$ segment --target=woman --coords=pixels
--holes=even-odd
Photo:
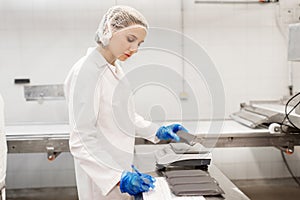
[[[124,6],[116,6],[109,9],[107,13],[103,16],[96,34],[97,47],[88,50],[87,54],[74,65],[67,78],[65,84],[65,94],[69,108],[69,117],[71,129],[70,138],[70,150],[74,158],[78,192],[80,200],[104,199],[129,199],[131,195],[135,195],[153,188],[155,179],[148,175],[137,172],[130,172],[133,158],[135,135],[136,134],[155,143],[162,139],[166,140],[171,139],[179,141],[179,137],[175,134],[179,130],[185,130],[181,125],[177,124],[160,127],[150,122],[145,120],[134,111],[134,107],[132,103],[129,86],[118,61],[124,61],[137,52],[140,45],[144,40],[147,34],[148,25],[144,17],[136,10],[130,7]]]

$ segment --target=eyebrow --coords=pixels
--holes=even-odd
[[[133,38],[138,39],[135,35],[131,34],[128,35],[135,37]]]

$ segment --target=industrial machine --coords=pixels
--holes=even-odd
[[[274,146],[277,147],[287,153],[294,153],[294,145],[300,145],[300,136],[299,138],[300,129],[297,128],[300,127],[300,115],[296,114],[294,110],[296,105],[297,100],[289,104],[283,99],[276,101],[252,101],[248,104],[245,103],[241,104],[240,111],[233,113],[231,116],[234,120],[240,123],[253,129],[267,129],[269,133],[266,136],[270,139],[264,142]]]
[[[199,143],[192,146],[189,145],[184,143],[170,143],[169,145],[155,153],[156,161],[156,165],[159,170],[166,169],[164,168],[187,167],[197,168],[200,169],[207,170],[208,166],[211,162],[211,158],[212,158],[211,152],[200,144]]]
[[[291,61],[300,61],[300,35],[300,23],[296,23],[298,24],[290,24],[289,27],[289,34],[288,51],[288,60]]]
[[[268,128],[270,135],[270,140],[272,137],[272,144],[287,153],[293,153],[295,145],[299,145],[300,123],[300,93],[298,93],[293,96],[285,97],[279,100],[275,101],[252,101],[248,104],[242,103],[240,107],[240,111],[236,112],[231,115],[232,119],[242,124],[254,129],[263,128]],[[292,62],[296,62],[300,61],[300,22],[295,24],[289,24],[288,50],[287,48],[288,56],[288,61]],[[290,93],[293,94],[293,86],[289,85]],[[274,138],[278,138],[278,140],[274,140]]]

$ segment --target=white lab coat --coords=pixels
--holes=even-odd
[[[5,134],[4,127],[4,104],[1,94],[0,96],[0,190],[5,184],[6,171],[7,157],[7,147]]]
[[[129,195],[125,194],[121,194],[117,185],[124,170],[129,170],[133,160],[135,133],[142,137],[154,142],[159,140],[154,136],[158,126],[144,119],[135,113],[130,93],[129,85],[119,65],[113,66],[109,64],[95,48],[90,48],[85,56],[74,65],[65,82],[65,94],[69,109],[70,131],[70,138],[69,143],[71,152],[74,157],[77,185],[78,192],[80,200],[108,199],[128,199]]]

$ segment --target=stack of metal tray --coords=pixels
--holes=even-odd
[[[165,176],[171,190],[176,196],[205,196],[220,195],[224,194],[224,192],[220,187],[216,180],[210,176],[208,172],[200,170],[174,170],[172,171],[168,171],[164,173]]]

